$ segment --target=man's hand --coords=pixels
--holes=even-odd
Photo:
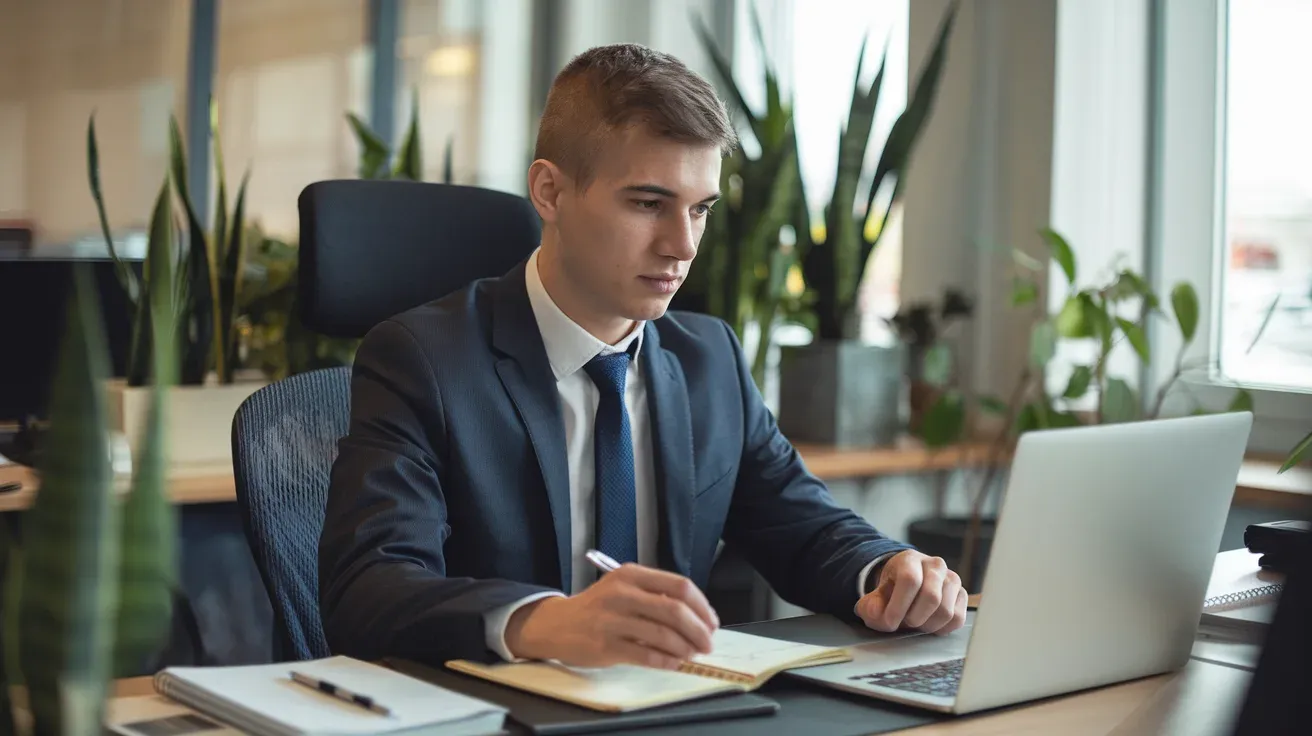
[[[663,669],[677,669],[682,662],[699,653],[710,653],[712,632],[719,627],[719,621],[706,598],[690,580],[676,574],[628,563],[605,575],[584,591],[569,598],[553,597],[536,601],[514,612],[505,630],[506,645],[514,656],[530,659],[551,659],[576,666],[605,666],[624,663]]]
[[[892,632],[904,627],[941,635],[955,631],[964,625],[967,611],[967,592],[962,588],[959,576],[948,568],[942,558],[928,556],[913,550],[905,550],[888,559],[881,570],[877,587],[858,601],[855,611],[870,629]]]

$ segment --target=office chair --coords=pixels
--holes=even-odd
[[[316,332],[335,337],[359,338],[388,317],[457,291],[476,279],[499,276],[528,257],[539,241],[540,223],[536,212],[523,197],[475,187],[403,181],[340,180],[311,183],[299,196],[300,233],[297,306],[301,321]],[[292,376],[261,389],[246,400],[235,415],[232,441],[238,505],[247,539],[274,611],[275,661],[316,659],[330,654],[320,620],[317,578],[319,541],[332,463],[349,424],[350,369],[340,366]]]

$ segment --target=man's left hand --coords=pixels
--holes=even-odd
[[[905,550],[886,560],[880,571],[877,587],[858,601],[855,611],[870,629],[887,632],[908,628],[939,635],[950,633],[964,626],[967,609],[967,594],[957,574],[949,569],[942,558],[928,556],[913,550]]]

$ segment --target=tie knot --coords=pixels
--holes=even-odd
[[[610,354],[598,355],[588,362],[584,368],[601,393],[611,393],[623,395],[625,388],[628,367],[630,360],[629,352],[621,352]]]

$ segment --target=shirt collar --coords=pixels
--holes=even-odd
[[[543,285],[538,269],[538,258],[539,250],[535,250],[528,261],[526,269],[526,289],[555,379],[559,381],[577,371],[598,355],[630,351],[636,361],[641,348],[644,323],[638,321],[630,333],[612,346],[592,335],[560,310]]]

